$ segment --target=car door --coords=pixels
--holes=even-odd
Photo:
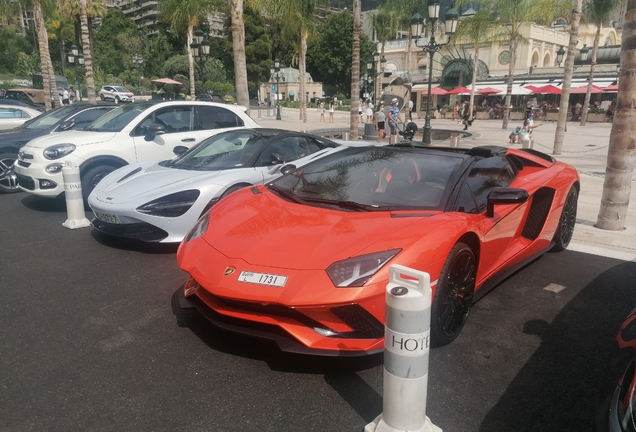
[[[175,106],[162,107],[151,113],[137,125],[133,131],[133,136],[137,161],[156,160],[163,160],[170,159],[175,156],[173,149],[177,146],[185,146],[189,148],[200,141],[199,132],[192,130],[193,116],[193,107],[190,105],[177,105]],[[149,135],[151,125],[159,125],[166,129],[164,133],[156,135]]]

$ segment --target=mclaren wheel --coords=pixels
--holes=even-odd
[[[575,227],[577,210],[578,192],[574,184],[570,189],[566,198],[558,226],[553,239],[554,243],[552,250],[557,252],[565,250],[568,246],[572,238],[573,232]]]
[[[13,165],[16,160],[17,155],[9,153],[0,153],[0,193],[10,193],[19,192],[20,190],[18,187],[17,177],[13,169]]]
[[[432,304],[431,317],[431,337],[433,346],[441,346],[450,343],[460,334],[467,319],[472,305],[475,283],[477,264],[475,256],[471,248],[463,243],[457,243],[451,250],[440,275]]]

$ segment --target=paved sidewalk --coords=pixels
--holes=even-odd
[[[556,159],[570,164],[578,169],[581,180],[581,190],[579,198],[577,223],[570,249],[582,252],[636,262],[636,173],[633,180],[625,227],[624,231],[611,231],[595,228],[601,200],[611,123],[588,123],[582,128],[578,122],[568,122],[561,154]],[[259,110],[252,110],[251,116],[264,127],[274,127],[288,130],[305,131],[349,128],[349,112],[335,112],[333,123],[325,122],[320,122],[320,115],[317,109],[308,109],[308,122],[304,123],[299,118],[299,110],[283,108],[282,120],[275,120],[275,111],[262,109],[259,116]],[[507,130],[502,129],[502,120],[477,120],[468,131],[473,136],[461,140],[460,147],[471,147],[479,145],[508,145],[508,133],[516,126],[521,126],[521,121],[510,121]],[[534,129],[534,148],[549,154],[552,152],[556,126],[556,122],[543,122],[542,126]],[[449,119],[432,119],[432,128],[460,130],[462,126]],[[424,123],[424,119],[415,119],[421,132]],[[439,145],[448,145],[448,141],[439,141]]]

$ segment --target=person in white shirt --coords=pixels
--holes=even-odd
[[[409,120],[412,121],[412,112],[414,105],[412,100],[409,100],[408,103],[408,112]]]

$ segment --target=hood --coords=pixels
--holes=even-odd
[[[288,202],[259,186],[260,193],[254,193],[254,188],[247,188],[232,195],[218,203],[212,210],[208,229],[203,236],[205,241],[228,258],[241,259],[250,264],[281,268],[304,269],[323,269],[337,261],[362,254],[398,248],[404,248],[441,224],[444,219],[435,217],[435,211],[422,218],[420,210],[419,216],[407,217],[394,217],[390,211],[366,212],[340,211]],[[417,224],[417,235],[395,235],[405,228],[413,229],[413,224]]]
[[[234,170],[222,171],[200,171],[169,168],[160,165],[155,162],[150,164],[144,163],[123,167],[110,175],[108,184],[97,192],[95,197],[98,201],[110,204],[122,204],[138,200],[148,201],[168,194],[190,189],[194,189],[212,183],[214,178],[221,176]],[[130,175],[122,181],[121,178]]]
[[[78,130],[71,130],[73,131],[60,132],[53,135],[48,135],[37,138],[31,141],[27,145],[27,147],[38,148],[46,148],[52,145],[67,143],[73,144],[77,146],[107,142],[116,136],[117,132],[97,132]]]
[[[14,128],[0,131],[0,146],[22,146],[26,144],[31,140],[40,136],[50,134],[50,129],[42,130],[34,130],[19,128]]]

